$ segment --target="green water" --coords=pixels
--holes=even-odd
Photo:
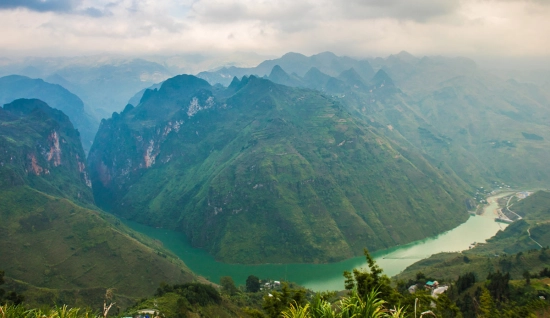
[[[219,282],[220,276],[231,276],[238,285],[244,285],[246,278],[250,275],[256,275],[262,279],[285,280],[292,281],[316,291],[333,290],[340,290],[344,289],[343,271],[366,266],[365,257],[357,257],[336,263],[326,264],[275,264],[253,265],[228,264],[215,261],[213,257],[202,250],[191,247],[184,235],[178,232],[154,228],[133,222],[123,221],[127,226],[162,242],[164,247],[171,251],[183,260],[192,271],[214,282]],[[506,224],[495,222],[492,210],[496,205],[492,204],[487,207],[484,216],[472,216],[466,222],[451,230],[437,236],[390,249],[377,252],[373,254],[376,261],[383,269],[385,274],[392,276],[397,274],[416,261],[426,258],[435,253],[467,250],[472,242],[482,242],[495,235],[497,231],[505,228]]]

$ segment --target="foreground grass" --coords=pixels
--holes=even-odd
[[[88,310],[83,310],[79,308],[69,308],[66,306],[56,307],[49,309],[31,309],[29,310],[20,305],[5,305],[0,307],[0,318],[82,318],[101,317],[101,316]]]

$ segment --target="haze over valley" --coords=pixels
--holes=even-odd
[[[54,316],[66,304],[73,318],[88,314],[95,316],[236,317],[321,317],[347,317],[370,302],[391,317],[417,317],[413,307],[440,317],[546,317],[550,316],[548,252],[550,161],[550,44],[548,40],[550,5],[543,1],[350,1],[263,2],[259,1],[95,1],[46,0],[0,2],[0,163],[0,312],[15,317]]]

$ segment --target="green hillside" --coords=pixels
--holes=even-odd
[[[360,61],[327,53],[306,57],[298,54],[290,53],[279,59],[265,61],[254,68],[232,68],[198,74],[212,83],[225,83],[234,75],[260,74],[279,84],[311,88],[337,96],[343,106],[354,115],[379,129],[379,133],[407,148],[412,147],[423,154],[431,164],[456,176],[470,185],[488,187],[494,180],[515,186],[548,186],[550,178],[550,167],[543,158],[550,158],[550,128],[548,124],[550,116],[550,100],[543,86],[539,85],[519,82],[513,79],[497,77],[489,71],[481,69],[473,61],[466,58],[427,57],[417,58],[406,52],[387,57]],[[270,74],[266,67],[277,71]],[[320,60],[333,62],[323,64]]]
[[[40,191],[56,196],[68,198],[76,202],[90,206],[93,204],[91,185],[85,163],[85,156],[78,133],[74,128],[68,117],[61,111],[51,108],[42,101],[35,99],[18,99],[0,109],[0,189],[26,184]]]
[[[45,304],[91,305],[95,307],[101,304],[107,288],[114,288],[121,307],[127,307],[139,298],[150,295],[156,286],[163,281],[188,282],[196,278],[179,259],[165,251],[158,244],[122,226],[117,219],[95,209],[79,136],[66,115],[39,100],[19,99],[0,108],[0,220],[0,269],[6,272],[8,288],[24,295],[26,304],[39,306]]]
[[[13,280],[11,284],[17,292],[25,296],[27,304],[39,304],[55,303],[82,306],[102,303],[106,288],[115,288],[117,296],[121,298],[119,306],[129,305],[137,299],[151,294],[161,281],[185,282],[193,280],[194,276],[178,258],[171,255],[155,243],[128,230],[115,219],[100,212],[82,208],[65,199],[50,196],[25,186],[0,191],[0,216],[2,220],[0,227],[0,263],[7,276]]]
[[[160,89],[146,92],[139,106],[126,108],[123,112],[103,121],[88,158],[95,199],[99,206],[121,216],[147,224],[180,230],[187,235],[194,246],[205,248],[219,260],[235,263],[325,262],[339,260],[360,254],[365,246],[375,250],[410,242],[448,230],[466,219],[464,186],[413,152],[400,147],[377,133],[375,128],[352,116],[337,102],[315,91],[277,85],[269,81],[252,77],[234,81],[228,89],[218,89],[195,77],[183,75],[165,81]]]

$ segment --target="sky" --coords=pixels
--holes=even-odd
[[[278,56],[291,51],[309,55],[325,51],[356,57],[386,56],[404,50],[418,56],[427,55],[464,56],[475,58],[544,59],[550,57],[550,0],[239,0],[0,0],[0,56],[67,56],[112,53],[124,55],[202,53],[223,53],[254,52],[261,55]]]

